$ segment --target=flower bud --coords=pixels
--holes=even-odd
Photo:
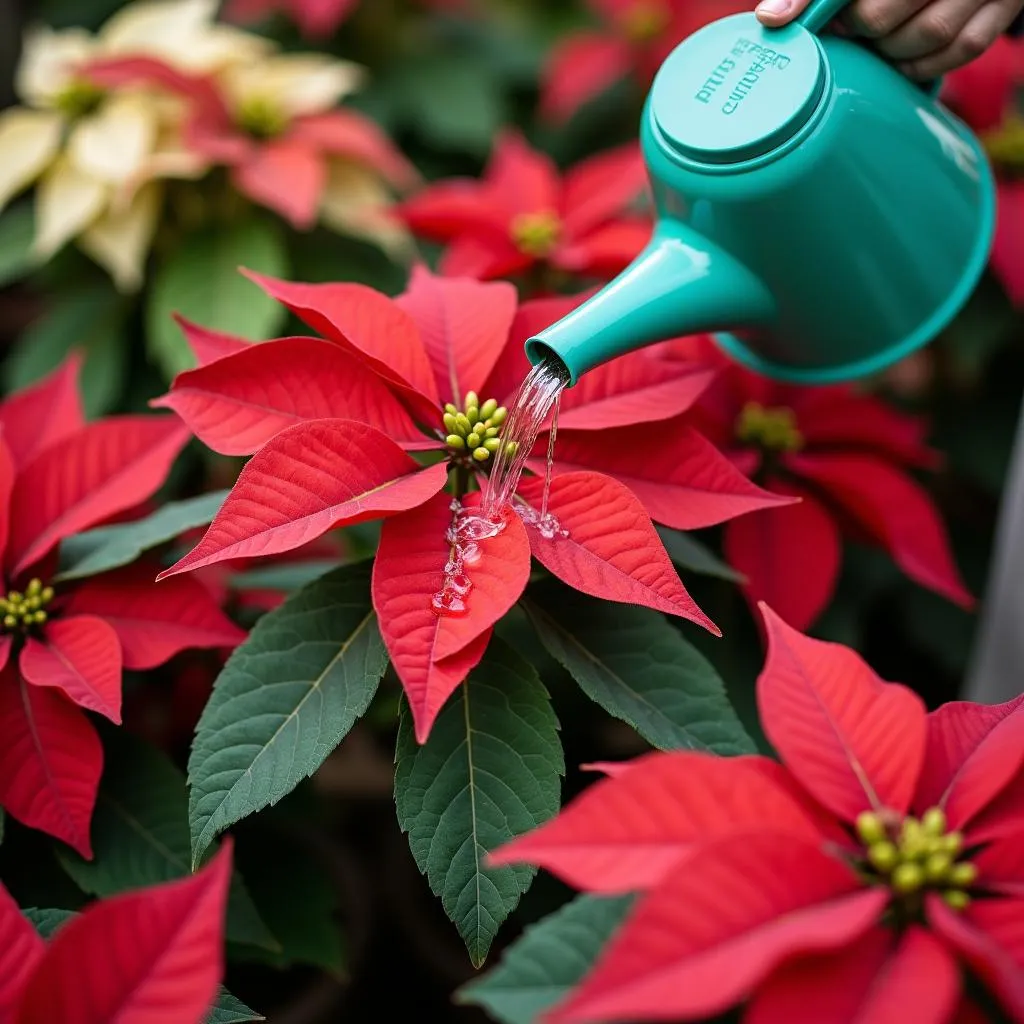
[[[480,417],[485,420],[491,418],[497,409],[498,408],[498,404],[496,400],[492,398],[486,401],[480,408]]]
[[[37,578],[33,578],[27,586],[26,593],[30,596],[38,595],[42,589],[42,582]]]
[[[948,853],[952,856],[956,856],[962,848],[963,844],[963,834],[958,831],[948,833],[942,837],[942,850]]]
[[[885,840],[871,844],[868,851],[868,860],[876,869],[883,873],[889,873],[899,862],[899,853],[894,843]]]
[[[886,829],[880,816],[872,811],[864,811],[857,816],[856,823],[856,829],[859,836],[864,843],[868,845],[875,844],[886,838]]]
[[[485,428],[484,435],[487,438],[493,438],[497,437],[500,431],[498,427],[493,426]]]
[[[451,403],[446,403],[444,407],[444,411],[449,414],[453,416],[459,411],[455,405]]]
[[[473,452],[473,458],[479,462],[483,462],[489,459],[490,453],[485,447],[477,447]]]
[[[978,875],[978,871],[975,865],[969,862],[964,862],[953,865],[949,873],[949,880],[952,885],[961,888],[965,888],[971,886],[977,879]]]
[[[932,853],[925,862],[924,867],[925,874],[928,880],[932,882],[938,882],[943,880],[949,871],[952,863],[950,856],[947,853]]]
[[[891,884],[894,890],[900,893],[908,893],[918,890],[925,882],[924,873],[920,865],[910,862],[905,862],[898,865],[894,870],[891,876]]]
[[[48,617],[46,611],[42,610],[39,610],[33,613],[33,619],[36,624],[42,624],[46,622]]]
[[[482,439],[476,431],[472,431],[465,440],[469,448],[476,448],[480,446]]]
[[[480,420],[479,409],[474,405],[467,407],[466,415],[471,424],[475,425]]]
[[[946,828],[946,816],[943,810],[939,807],[931,807],[926,811],[921,820],[921,824],[925,833],[934,837],[942,836]]]
[[[948,890],[942,894],[943,901],[952,909],[960,911],[966,909],[971,901],[970,896],[965,892],[958,890]]]
[[[44,603],[49,602],[54,596],[54,588],[51,586],[45,586],[40,595]]]
[[[501,442],[499,438],[491,437],[483,441],[483,447],[488,451],[492,453],[496,452],[501,447]]]
[[[3,621],[4,626],[8,628],[15,628],[18,624],[18,620],[14,614],[9,613],[4,616]]]
[[[464,403],[464,408],[468,409],[471,407],[479,407],[479,400],[475,391],[470,390],[466,393]]]
[[[455,414],[445,413],[443,416],[443,421],[446,428],[451,434],[458,433],[458,422]]]
[[[494,426],[501,426],[504,422],[508,414],[507,407],[501,406],[495,410],[495,412],[489,418]]]
[[[458,413],[455,418],[456,422],[456,431],[465,436],[471,432],[472,426],[467,416],[463,413]]]
[[[449,434],[446,438],[446,442],[449,447],[456,449],[463,449],[465,446],[465,441],[459,434]]]

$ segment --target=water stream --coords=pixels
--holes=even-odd
[[[445,537],[450,549],[441,588],[433,595],[431,605],[437,615],[460,616],[468,612],[467,601],[473,585],[469,569],[480,559],[479,542],[501,534],[510,510],[519,515],[526,524],[534,527],[547,539],[569,536],[548,508],[560,394],[568,383],[568,375],[561,364],[543,361],[534,366],[522,384],[500,436],[503,443],[494,454],[494,460],[478,509],[464,507],[457,498],[451,502],[452,520]],[[519,480],[548,414],[553,412],[540,510],[514,499]]]

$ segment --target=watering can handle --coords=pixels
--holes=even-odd
[[[811,2],[795,20],[799,24],[811,32],[818,33],[824,29],[848,4],[850,0],[811,0]]]
[[[816,34],[825,29],[839,14],[848,4],[851,0],[811,0],[811,2],[794,21],[809,31]],[[917,83],[923,91],[933,98],[937,98],[943,82],[942,77],[926,82]]]

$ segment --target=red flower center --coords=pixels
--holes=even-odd
[[[510,231],[512,240],[522,253],[538,259],[546,258],[554,251],[560,239],[562,227],[560,219],[557,214],[551,211],[541,211],[521,214],[513,220]]]
[[[24,593],[11,589],[4,598],[0,598],[0,611],[3,615],[2,624],[5,633],[24,632],[35,626],[41,625],[47,621],[48,614],[45,609],[54,596],[54,589],[50,586],[44,586],[40,579],[34,577],[28,584]]]
[[[798,450],[804,445],[804,439],[797,426],[795,414],[787,407],[766,408],[759,403],[751,401],[744,406],[736,421],[735,432],[737,439],[743,443],[756,445],[764,450],[774,452],[790,452]]]
[[[443,418],[447,445],[453,454],[469,457],[481,464],[486,463],[501,446],[499,434],[507,415],[507,409],[491,398],[481,404],[475,391],[468,391],[461,409],[451,403],[446,404]],[[515,443],[509,442],[510,454],[514,453]]]
[[[623,30],[628,38],[635,43],[646,43],[660,35],[668,28],[671,21],[671,13],[666,4],[657,0],[636,0],[623,14],[621,22]]]
[[[924,891],[937,891],[952,909],[964,909],[970,901],[970,891],[978,879],[977,867],[969,861],[957,859],[963,852],[964,837],[961,832],[947,830],[946,815],[940,807],[931,807],[920,818],[865,812],[857,818],[857,832],[865,847],[864,863],[859,865],[871,882],[888,886],[911,909]]]

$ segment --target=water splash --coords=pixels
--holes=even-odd
[[[531,454],[541,428],[549,413],[569,381],[568,372],[560,362],[553,360],[543,360],[532,368],[521,386],[501,434],[503,444],[496,452],[481,507],[486,518],[492,517],[510,505],[524,467]],[[549,458],[554,451],[549,443]]]
[[[446,533],[446,541],[450,547],[450,554],[445,566],[442,586],[431,598],[431,607],[437,615],[457,617],[464,615],[468,612],[467,600],[473,584],[467,569],[479,562],[481,555],[479,542],[499,535],[506,528],[503,514],[486,515],[474,509],[466,509],[456,498],[450,504],[453,517]]]
[[[516,511],[526,525],[535,527],[544,539],[553,540],[559,537],[565,538],[569,537],[569,531],[562,528],[556,516],[548,511],[560,402],[560,395],[557,395],[553,404],[552,422],[549,433],[541,507],[539,511],[522,502],[515,504]]]

